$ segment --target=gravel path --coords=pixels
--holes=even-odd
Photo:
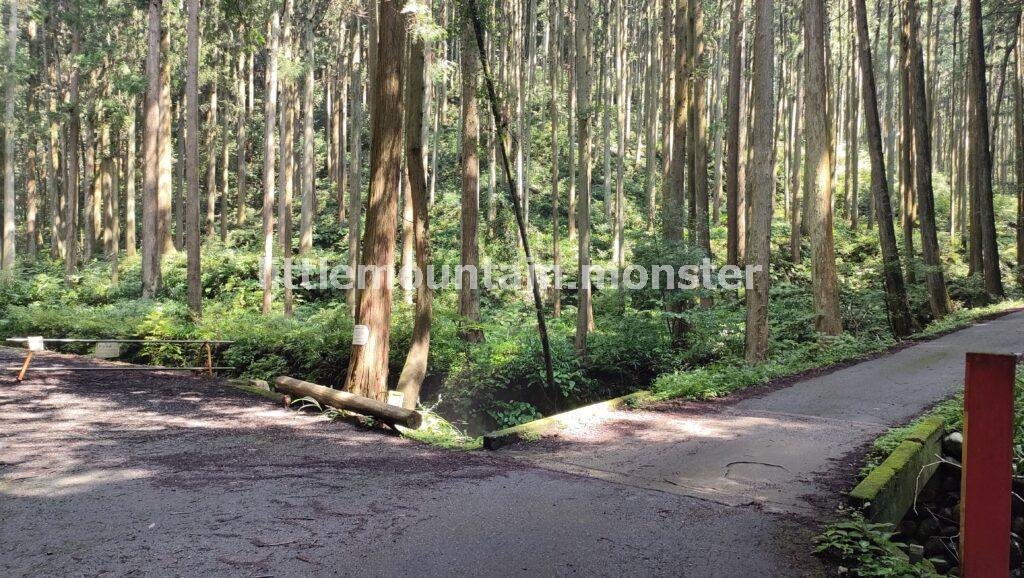
[[[92,372],[36,375],[17,385],[11,372],[0,374],[0,575],[223,575],[230,576],[373,575],[476,576],[553,575],[818,576],[827,571],[808,553],[817,515],[831,511],[839,496],[820,476],[843,465],[841,452],[954,391],[962,346],[1024,347],[1024,313],[1018,313],[925,344],[732,405],[668,404],[650,411],[616,413],[537,445],[493,454],[444,451],[350,424],[294,412],[212,381],[169,373]],[[37,364],[102,362],[47,353]],[[0,347],[0,366],[19,363],[23,352]],[[827,389],[841,373],[845,398]],[[757,456],[742,440],[763,439]],[[873,381],[891,373],[896,382]]]

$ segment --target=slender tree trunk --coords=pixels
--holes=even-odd
[[[577,323],[574,344],[577,354],[585,358],[587,351],[587,338],[593,323],[591,296],[590,261],[590,242],[591,234],[590,215],[592,172],[590,118],[592,114],[591,91],[592,58],[591,47],[591,0],[575,0],[575,65],[577,105],[577,133],[579,140],[579,165],[578,172],[579,196],[576,208],[577,212],[578,258],[579,271],[577,300],[578,306]]]
[[[293,314],[293,295],[291,279],[291,273],[293,217],[293,202],[295,179],[295,129],[297,92],[294,78],[290,75],[285,75],[281,80],[281,101],[279,109],[280,123],[279,153],[280,177],[278,184],[278,233],[283,264],[282,275],[284,292],[283,307],[285,316],[290,318]],[[294,15],[294,0],[285,0],[281,36],[282,57],[289,63],[293,57],[294,36],[292,31]]]
[[[989,146],[988,96],[985,74],[985,54],[981,0],[970,0],[969,49],[968,77],[969,81],[968,99],[971,103],[970,127],[968,132],[972,135],[969,160],[972,166],[971,184],[972,196],[977,202],[984,279],[986,291],[994,297],[1002,297],[1004,292],[1000,271],[993,202],[992,177],[992,158]]]
[[[127,120],[127,127],[125,132],[126,140],[126,154],[124,162],[125,200],[125,247],[127,256],[132,257],[136,255],[137,248],[136,229],[136,142],[136,115],[137,103],[133,101]]]
[[[1016,248],[1017,282],[1019,287],[1024,287],[1024,18],[1019,17],[1018,41],[1016,47],[1016,63],[1014,109],[1014,122],[1015,136],[1017,145],[1015,154],[1016,170],[1017,207]]]
[[[201,238],[198,145],[199,121],[198,72],[199,64],[199,20],[200,0],[188,0],[186,32],[187,40],[186,105],[186,125],[185,168],[188,191],[186,204],[187,290],[189,309],[193,316],[197,318],[202,314],[202,295],[200,249]],[[214,85],[210,103],[213,122],[216,118],[216,89]],[[204,127],[208,133],[215,132],[215,126]],[[208,218],[208,227],[212,233],[212,223]],[[209,157],[215,163],[215,155]]]
[[[629,103],[626,97],[626,33],[628,25],[628,18],[624,4],[625,0],[615,0],[616,21],[615,42],[616,113],[616,128],[617,144],[614,210],[612,225],[612,249],[613,261],[620,270],[624,267],[625,174],[625,162],[628,131],[626,113]]]
[[[696,220],[694,227],[696,246],[708,257],[712,257],[710,241],[709,218],[709,187],[707,169],[707,146],[706,87],[707,79],[705,67],[703,0],[689,0],[688,14],[691,25],[691,81],[692,89],[689,97],[691,109],[690,126],[691,136],[689,145],[690,163],[689,171],[690,195],[692,202],[691,213]],[[768,90],[772,91],[773,66],[766,66],[769,71]],[[772,139],[772,128],[769,132],[766,142],[769,152],[773,152]],[[771,22],[773,18],[770,13],[767,17],[768,34],[771,35]],[[770,98],[771,106],[767,111],[774,115],[774,99]],[[772,201],[774,190],[768,196],[769,208]],[[767,126],[771,127],[772,123],[770,118]],[[705,300],[701,300],[705,305],[710,304]]]
[[[742,77],[744,68],[743,56],[744,32],[743,9],[743,0],[733,0],[733,12],[731,21],[729,69],[727,125],[727,142],[725,166],[726,176],[727,248],[727,264],[738,265],[740,258],[740,237],[745,233],[741,222],[744,218],[741,199],[745,193],[745,171],[743,167],[745,156],[744,122],[745,94]]]
[[[755,0],[755,23],[752,112],[754,120],[748,199],[750,210],[750,220],[748,229],[746,263],[754,268],[753,285],[746,290],[746,322],[745,357],[748,364],[756,364],[768,359],[768,312],[770,279],[769,268],[772,203],[775,187],[774,153],[772,144],[774,131],[774,91],[773,87],[775,50],[773,32],[773,0]]]
[[[420,283],[416,286],[415,317],[410,346],[397,386],[398,391],[403,392],[403,406],[414,410],[418,402],[420,389],[428,369],[432,315],[433,290],[422,276],[426,274],[432,262],[429,232],[429,216],[426,183],[426,167],[423,144],[425,73],[424,40],[420,35],[414,35],[411,40],[409,65],[406,76],[407,105],[406,110],[406,168],[408,175],[407,201],[412,207],[416,265],[421,274]]]
[[[874,74],[870,45],[865,0],[854,0],[857,27],[859,56],[868,150],[871,161],[871,189],[877,216],[879,238],[882,255],[882,272],[885,289],[889,324],[894,336],[898,338],[904,337],[916,330],[914,319],[910,315],[892,218],[891,200],[888,189]]]
[[[803,142],[800,121],[805,115],[804,106],[803,76],[801,72],[803,68],[803,54],[797,57],[796,68],[796,98],[791,116],[790,157],[790,188],[790,258],[793,263],[801,262],[801,185],[800,171],[802,162],[802,153],[801,148]]]
[[[480,320],[480,293],[477,285],[476,272],[479,262],[478,227],[479,203],[479,119],[477,97],[479,78],[479,58],[472,25],[467,17],[463,25],[460,63],[462,79],[461,109],[462,123],[461,154],[462,161],[461,188],[460,263],[463,268],[460,278],[459,314],[465,327],[461,328],[460,335],[467,341],[483,341],[483,332],[476,325]]]
[[[161,240],[158,236],[159,187],[160,159],[159,148],[161,117],[160,99],[161,87],[160,77],[161,63],[161,51],[160,47],[162,0],[149,0],[148,11],[148,49],[146,63],[147,87],[144,104],[143,151],[143,195],[142,292],[144,297],[153,298],[159,290],[161,273],[160,262]]]
[[[839,290],[836,272],[833,235],[830,120],[828,116],[828,91],[824,36],[826,20],[824,0],[804,0],[805,63],[806,68],[805,87],[805,131],[807,143],[805,190],[811,201],[808,217],[812,252],[812,280],[817,330],[827,335],[837,335],[843,331],[839,306]]]
[[[313,222],[315,203],[314,134],[314,42],[312,23],[307,16],[303,21],[302,41],[305,60],[305,72],[303,82],[302,102],[303,124],[301,171],[301,193],[302,197],[300,223],[300,255],[307,255],[312,251]]]
[[[14,143],[17,126],[15,119],[15,104],[17,100],[17,89],[16,76],[11,69],[6,73],[4,124],[4,192],[3,230],[2,257],[2,270],[9,273],[13,270],[16,252],[15,203]],[[8,55],[7,63],[15,63],[17,54],[17,42],[19,35],[18,20],[19,0],[14,0],[9,3],[9,15],[7,39]]]
[[[275,183],[275,135],[277,115],[278,71],[278,47],[280,31],[280,11],[276,5],[271,15],[270,33],[268,38],[266,68],[266,88],[264,100],[264,136],[262,229],[263,237],[262,285],[262,313],[267,314],[271,312],[273,294],[273,214],[276,188]]]
[[[911,46],[911,64],[910,87],[912,100],[915,183],[918,200],[917,205],[921,234],[922,259],[926,268],[926,277],[932,314],[938,320],[950,312],[950,303],[946,288],[936,230],[932,176],[931,132],[929,127],[923,56],[918,29],[919,23],[916,0],[907,0],[910,44]]]
[[[353,27],[352,61],[350,65],[352,110],[350,140],[350,165],[348,225],[348,246],[350,270],[355,274],[359,262],[360,244],[360,228],[362,208],[361,169],[361,137],[363,121],[362,102],[363,85],[362,80],[362,66],[363,38],[359,21],[354,18]],[[348,294],[349,309],[355,318],[357,310],[357,293],[354,285]]]
[[[240,49],[238,54],[237,71],[238,76],[237,83],[236,105],[238,109],[237,118],[237,137],[236,146],[237,166],[236,170],[237,190],[235,222],[237,226],[243,225],[247,220],[248,166],[247,162],[248,140],[246,132],[248,124],[247,91],[245,73],[246,53],[245,49]],[[240,34],[243,38],[246,34],[244,27],[240,30]]]
[[[215,73],[209,83],[209,96],[208,109],[204,128],[207,163],[206,188],[206,213],[205,218],[206,236],[210,238],[214,237],[216,233],[216,216],[218,189],[217,178],[217,145],[219,140],[217,133],[219,128],[218,115],[218,75]],[[214,48],[213,57],[216,66],[218,52]]]
[[[173,160],[171,96],[171,73],[170,64],[171,54],[169,26],[164,26],[161,32],[160,93],[159,167],[157,214],[157,232],[158,250],[156,260],[159,268],[164,253],[173,252],[176,248],[172,242],[171,231],[173,185],[172,180],[172,170]]]
[[[689,73],[687,66],[687,37],[688,25],[686,12],[687,0],[677,0],[675,24],[675,40],[676,50],[673,63],[674,71],[674,103],[672,119],[673,146],[668,178],[663,195],[663,239],[672,242],[682,241],[686,216],[684,210],[686,147],[687,115],[689,106],[687,85]]]
[[[400,0],[380,0],[378,55],[385,54],[396,57],[374,59],[374,81],[372,85],[370,183],[366,225],[361,263],[384,271],[393,268],[396,236],[396,210],[402,151],[402,58],[396,56],[404,54],[404,31]],[[353,342],[345,388],[350,392],[384,401],[386,397],[388,368],[388,358],[392,297],[391,274],[374,274],[368,286],[360,291],[356,322],[357,326],[365,326],[368,334],[365,343]]]
[[[910,81],[912,62],[912,55],[907,18],[904,13],[904,21],[901,28],[900,43],[900,58],[901,62],[900,79],[901,96],[900,119],[900,191],[901,205],[900,218],[903,231],[904,253],[906,261],[906,276],[908,283],[916,283],[915,260],[913,239],[914,223],[916,212],[916,181],[913,165],[913,104]]]
[[[558,116],[559,110],[558,104],[559,76],[560,65],[558,39],[561,31],[559,14],[556,10],[550,17],[549,30],[550,39],[552,46],[548,53],[549,67],[550,100],[549,105],[551,132],[551,189],[552,255],[553,267],[555,271],[556,281],[553,285],[552,292],[553,314],[556,319],[561,314],[561,304],[560,285],[557,281],[560,277],[560,249],[559,166]]]

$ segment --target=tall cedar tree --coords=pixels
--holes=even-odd
[[[886,174],[875,80],[868,29],[865,0],[854,0],[857,31],[857,48],[860,61],[862,96],[869,154],[871,162],[871,192],[878,224],[878,231],[882,257],[882,269],[889,323],[894,336],[898,338],[911,334],[915,329],[915,324],[909,310],[893,223],[891,202]]]
[[[831,121],[828,114],[828,80],[825,56],[825,43],[824,39],[826,18],[824,0],[805,0],[804,9],[805,56],[805,129],[807,154],[806,158],[805,193],[810,199],[808,215],[812,254],[812,287],[816,318],[816,330],[827,335],[837,335],[843,331],[839,307],[839,291],[835,265],[833,229],[831,169],[832,140],[830,132]]]
[[[746,264],[757,268],[753,275],[753,287],[748,288],[745,295],[747,308],[745,354],[746,361],[752,365],[767,359],[768,339],[768,310],[770,279],[769,268],[772,204],[775,187],[775,175],[773,142],[775,101],[773,84],[774,76],[773,0],[755,0],[755,23],[753,61],[753,87],[752,110],[754,122],[751,142],[752,154],[747,194],[750,221],[747,229]]]
[[[396,57],[371,58],[374,75],[371,87],[371,146],[369,195],[362,248],[361,265],[375,268],[368,285],[359,291],[356,324],[367,327],[368,334],[365,345],[353,342],[345,389],[355,394],[384,401],[386,397],[391,313],[392,309],[392,281],[390,272],[395,263],[397,192],[399,184],[402,152],[402,78],[403,58]],[[400,55],[404,53],[405,33],[400,0],[380,0],[377,54]]]

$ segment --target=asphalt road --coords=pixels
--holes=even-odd
[[[547,575],[817,576],[827,572],[809,552],[817,518],[829,514],[840,499],[829,473],[850,467],[842,457],[885,429],[955,391],[962,374],[962,353],[968,349],[1024,351],[1024,313],[1016,313],[952,335],[760,396],[725,405],[668,404],[650,411],[617,412],[538,444],[495,453],[447,451],[285,409],[211,381],[170,374],[92,372],[38,375],[17,385],[9,372],[0,376],[0,575],[230,575],[235,576],[358,575],[490,576]],[[19,351],[0,348],[0,365],[10,366],[22,358]],[[45,356],[38,364],[98,362]]]

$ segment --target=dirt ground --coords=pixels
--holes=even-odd
[[[31,375],[18,385],[9,371],[0,374],[0,575],[184,575],[211,574],[239,576],[338,575],[607,575],[768,576],[821,575],[824,571],[808,553],[813,524],[799,518],[766,514],[757,508],[739,507],[535,467],[502,455],[439,450],[390,435],[287,410],[267,400],[231,389],[218,381],[172,373],[94,372]],[[36,365],[99,364],[86,359],[48,354],[37,358]],[[0,366],[20,364],[23,351],[0,348]]]

